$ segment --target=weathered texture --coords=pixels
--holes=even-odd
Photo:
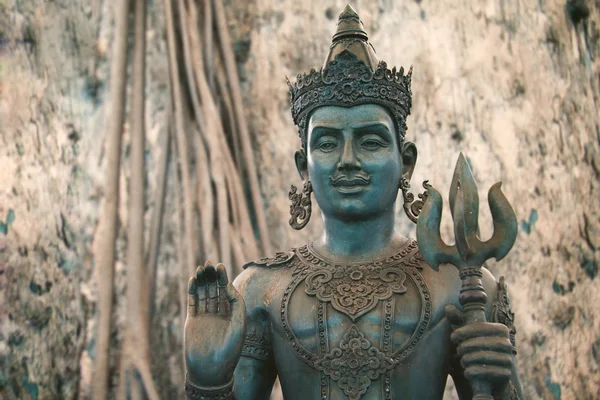
[[[87,322],[93,314],[93,304],[80,284],[89,279],[90,263],[88,246],[95,223],[89,217],[90,204],[82,206],[79,201],[81,195],[87,188],[79,183],[82,177],[95,173],[83,163],[87,147],[81,144],[83,136],[101,143],[101,136],[86,128],[93,126],[94,101],[81,101],[86,94],[85,85],[92,78],[88,67],[94,65],[95,26],[89,24],[89,14],[78,4],[72,8],[70,2],[46,3],[45,10],[39,6],[44,2],[28,1],[1,1],[0,6],[0,134],[1,141],[0,168],[0,212],[2,220],[11,212],[15,219],[0,237],[4,244],[4,251],[0,254],[2,267],[1,344],[6,362],[1,362],[0,394],[9,399],[73,398],[77,395],[80,375],[79,359],[86,339]]]
[[[109,2],[65,1],[48,2],[33,0],[22,1],[1,0],[0,7],[0,161],[3,166],[0,170],[0,229],[9,214],[14,221],[0,233],[0,284],[2,288],[0,296],[0,358],[0,397],[10,399],[62,399],[87,398],[90,390],[95,341],[96,285],[93,268],[92,242],[102,197],[104,120],[111,117],[105,114],[113,14]],[[166,318],[162,321],[155,320],[155,340],[159,342],[156,370],[166,394],[180,389],[171,385],[171,380],[179,380],[182,373],[180,345],[182,333],[177,303],[178,283],[166,266],[174,264],[173,234],[175,215],[167,213],[164,235],[170,238],[161,255],[160,285],[156,310]],[[156,147],[159,134],[165,133],[166,113],[167,73],[161,11],[151,9],[148,54],[151,61],[148,72],[150,78],[147,123],[149,177],[157,176],[153,165],[163,150]],[[116,325],[122,325],[124,298],[124,262],[127,234],[122,231],[119,236],[116,261]],[[127,226],[127,198],[129,141],[126,123],[125,132],[123,174],[121,181],[120,227]],[[111,369],[118,367],[117,346],[121,339],[113,328]],[[149,180],[148,193],[153,192],[157,182]],[[149,204],[145,214],[148,220],[154,204]]]
[[[426,178],[444,194],[448,193],[453,166],[461,149],[470,160],[481,196],[495,181],[504,180],[503,189],[516,211],[521,227],[514,249],[503,261],[488,265],[497,277],[505,274],[516,315],[518,360],[527,398],[562,399],[600,397],[600,319],[596,305],[600,300],[598,265],[600,257],[600,130],[599,111],[600,2],[575,1],[589,6],[590,16],[573,24],[573,6],[566,7],[564,1],[537,0],[405,1],[350,2],[359,12],[379,57],[392,65],[413,66],[413,111],[408,121],[407,139],[415,141],[421,153],[412,183],[415,191]],[[95,289],[92,245],[102,191],[102,152],[109,53],[112,30],[110,2],[18,0],[0,0],[0,238],[3,247],[0,251],[0,358],[0,394],[8,398],[85,398],[89,392],[94,344]],[[254,140],[262,193],[274,248],[279,250],[306,242],[320,231],[318,207],[314,204],[313,221],[299,233],[287,227],[289,183],[300,184],[291,156],[300,143],[291,120],[285,78],[322,65],[343,3],[330,0],[295,2],[257,0],[253,2],[225,2]],[[182,389],[181,341],[182,329],[179,317],[179,231],[176,212],[167,212],[158,274],[157,313],[153,319],[153,374],[162,397],[169,398]],[[155,163],[164,149],[157,149],[158,135],[165,134],[167,86],[168,77],[161,2],[154,1],[150,11],[147,132],[148,194],[154,190]],[[123,319],[124,259],[127,234],[122,230],[118,239],[116,273],[116,323]],[[127,227],[128,137],[126,132],[121,187],[120,226]],[[491,234],[491,217],[483,200],[481,217],[483,238]],[[414,228],[399,208],[398,225],[405,232],[414,236]],[[441,233],[449,240],[451,222],[447,212]],[[167,196],[166,210],[175,210],[176,196]],[[154,205],[149,204],[145,215],[148,222]],[[115,350],[122,337],[114,336]],[[171,178],[168,190],[176,190]]]

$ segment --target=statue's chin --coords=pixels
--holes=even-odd
[[[385,213],[387,210],[382,209],[380,205],[373,205],[358,197],[350,197],[341,199],[334,204],[330,205],[327,210],[322,210],[325,215],[337,219],[345,221],[353,221],[368,220],[378,215]]]

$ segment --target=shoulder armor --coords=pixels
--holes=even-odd
[[[514,314],[512,311],[507,291],[507,286],[503,275],[498,282],[498,291],[492,307],[491,322],[501,323],[507,326],[509,330],[510,340],[513,346],[513,353],[516,354],[516,340],[515,342],[516,329],[514,325]]]
[[[265,257],[255,261],[247,263],[243,265],[243,269],[252,266],[265,267],[267,268],[276,267],[286,263],[290,261],[295,255],[294,248],[285,252],[277,252],[274,257]]]

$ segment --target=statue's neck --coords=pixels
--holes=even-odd
[[[357,261],[370,260],[395,254],[399,246],[403,245],[406,241],[395,229],[395,213],[393,207],[391,210],[364,220],[346,220],[331,216],[323,215],[324,230],[320,239],[313,244],[315,249],[328,258],[349,261]]]

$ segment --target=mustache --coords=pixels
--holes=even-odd
[[[347,185],[366,185],[370,183],[370,177],[362,175],[354,175],[350,176],[341,174],[339,175],[333,175],[330,179],[334,186]]]

